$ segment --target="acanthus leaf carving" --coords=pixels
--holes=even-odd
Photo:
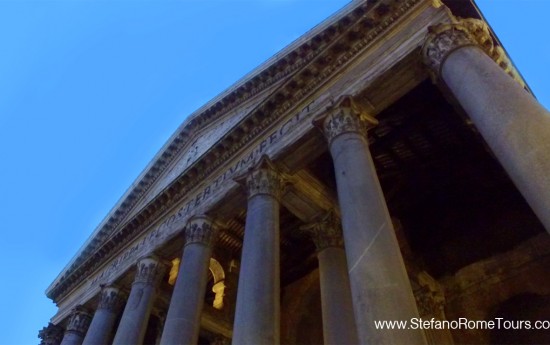
[[[118,288],[111,286],[104,286],[102,288],[100,300],[97,309],[105,309],[115,313],[119,311],[124,304],[125,300],[125,296]]]
[[[59,345],[62,340],[64,332],[62,327],[58,325],[52,324],[54,323],[50,323],[45,327],[39,331],[38,336],[41,340],[39,345]]]
[[[488,25],[482,20],[471,18],[465,18],[453,17],[451,23],[444,23],[432,26],[428,28],[428,34],[422,49],[422,53],[424,62],[428,67],[433,81],[435,82],[441,74],[441,69],[447,57],[454,51],[462,47],[469,46],[476,46],[480,48],[500,66],[503,70],[524,87],[526,86],[521,78],[506,55],[502,47],[496,45],[491,35]]]
[[[192,217],[185,228],[185,245],[194,243],[198,243],[203,244],[207,246],[212,246],[215,242],[218,232],[218,228],[209,217],[205,216],[196,216]]]
[[[313,241],[318,252],[330,247],[337,247],[341,248],[344,246],[343,241],[341,224],[337,216],[333,210],[331,210],[321,217],[317,222],[303,226],[301,230],[309,235]]]
[[[371,127],[377,125],[378,121],[364,110],[350,95],[342,95],[332,104],[322,116],[314,120],[314,125],[321,129],[325,136],[329,144],[338,136],[345,133],[358,133],[366,137],[367,130]]]
[[[88,310],[84,306],[79,305],[72,310],[66,329],[66,332],[72,332],[77,333],[81,335],[85,335],[88,328],[91,322],[92,316]]]
[[[157,283],[164,272],[164,266],[157,257],[149,256],[138,261],[136,275],[133,283],[140,283],[153,284]]]
[[[249,199],[259,194],[269,195],[279,200],[288,181],[288,177],[279,171],[279,170],[267,155],[263,155],[255,165],[247,173],[236,178],[235,180],[245,186],[247,193]]]

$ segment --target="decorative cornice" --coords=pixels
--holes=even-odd
[[[100,300],[97,309],[104,309],[114,313],[118,313],[122,308],[125,302],[126,297],[124,293],[117,288],[113,286],[103,286],[101,292]]]
[[[378,122],[375,118],[371,116],[356,103],[350,95],[343,95],[327,109],[325,113],[314,121],[315,125],[322,130],[329,144],[338,136],[345,133],[357,133],[366,137],[367,129],[378,124]]]
[[[82,306],[76,306],[72,311],[70,317],[69,322],[66,328],[66,332],[72,332],[84,336],[91,322],[92,316],[87,309]]]
[[[165,269],[164,265],[158,258],[151,256],[138,260],[136,267],[136,274],[134,280],[134,284],[139,283],[151,284],[154,285],[158,283],[163,274]]]
[[[233,132],[229,133],[210,150],[204,154],[202,159],[196,162],[160,193],[129,221],[123,225],[109,226],[99,232],[97,240],[91,243],[48,291],[48,296],[55,301],[80,283],[85,277],[93,272],[110,258],[111,253],[115,252],[137,237],[161,215],[165,213],[175,204],[188,195],[197,184],[209,176],[229,158],[255,138],[281,116],[302,102],[355,57],[361,53],[374,41],[399,19],[407,14],[420,0],[386,0],[374,3],[369,2],[361,4],[303,44],[311,48],[313,53],[306,55],[307,59],[297,68],[293,69],[288,78],[242,121]],[[126,208],[119,207],[120,214],[124,217]],[[136,188],[145,186],[142,179]],[[294,51],[290,55],[298,53]]]
[[[340,222],[337,216],[333,210],[330,210],[317,221],[299,228],[310,236],[314,243],[318,252],[330,247],[336,247],[343,248],[344,244],[343,243],[342,231]]]
[[[39,345],[58,345],[62,342],[64,332],[63,328],[59,326],[49,322],[48,326],[39,331],[38,336],[41,340]]]
[[[490,32],[488,25],[482,20],[470,18],[465,19],[457,17],[453,17],[452,23],[444,23],[428,27],[428,34],[422,49],[422,55],[425,63],[430,71],[432,79],[435,82],[441,74],[441,70],[444,63],[448,56],[454,51],[462,47],[469,46],[476,46],[480,48],[500,66],[507,73],[521,84],[525,86],[519,75],[507,57],[502,47],[496,46]]]
[[[245,187],[249,199],[257,195],[269,195],[279,200],[284,189],[286,180],[285,176],[281,173],[267,155],[263,155],[255,165],[249,169],[249,171],[234,180],[236,181]]]
[[[213,246],[217,238],[218,232],[218,228],[210,218],[206,216],[202,215],[192,217],[185,228],[185,245],[194,244],[196,243],[201,244],[208,246]]]

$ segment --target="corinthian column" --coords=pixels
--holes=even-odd
[[[72,312],[62,340],[61,345],[81,345],[90,324],[91,316],[87,309],[81,306],[77,306]]]
[[[501,47],[495,47],[486,24],[480,20],[462,19],[449,24],[437,25],[431,28],[423,48],[423,54],[425,62],[436,76],[446,85],[464,109],[516,186],[548,231],[550,231],[550,154],[550,113],[539,104],[519,83],[509,76],[510,65],[504,58]],[[492,60],[497,56],[499,65]]]
[[[209,264],[212,252],[212,246],[217,235],[217,230],[211,219],[205,216],[199,216],[191,219],[185,230],[185,244],[177,279],[172,296],[160,344],[166,345],[179,344],[197,344],[200,330],[200,318],[203,307],[208,275]]]
[[[137,264],[135,278],[119,325],[112,345],[142,344],[144,338],[151,310],[152,309],[156,293],[156,288],[164,271],[164,266],[156,257],[148,257],[140,260]]]
[[[301,229],[308,232],[315,243],[319,265],[324,344],[358,344],[357,330],[353,312],[353,306],[349,281],[347,263],[343,246],[342,231],[338,220],[333,212],[329,212],[318,222],[306,226]]]
[[[263,156],[255,167],[244,177],[238,180],[245,183],[248,194],[248,204],[239,278],[233,337],[232,343],[236,345],[245,345],[278,344],[280,337],[280,266],[279,200],[283,183],[280,175],[267,157]]]
[[[334,164],[339,204],[342,216],[342,226],[356,323],[360,344],[426,344],[424,334],[418,330],[380,330],[375,327],[375,321],[394,320],[407,321],[411,318],[419,316],[410,284],[393,227],[370,153],[366,136],[367,125],[375,124],[376,120],[361,110],[348,95],[339,99],[316,123],[323,131],[329,142],[329,147]]]
[[[110,343],[113,329],[118,315],[124,303],[124,296],[117,287],[110,286],[108,287],[103,287],[101,293],[99,304],[93,318],[88,331],[83,341],[83,345],[101,345]]]

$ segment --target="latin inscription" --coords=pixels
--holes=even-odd
[[[143,253],[146,247],[152,248],[163,240],[173,232],[182,227],[184,222],[192,212],[200,206],[229,180],[245,169],[251,166],[268,148],[277,143],[286,135],[290,133],[310,116],[309,107],[291,117],[280,126],[268,134],[257,146],[240,157],[226,170],[208,185],[203,188],[190,199],[182,206],[138,242],[126,250],[123,254],[119,256],[103,271],[91,281],[91,287],[95,286],[100,282],[106,282],[108,278],[112,276],[131,259],[135,260],[139,253]]]

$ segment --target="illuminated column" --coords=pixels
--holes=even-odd
[[[349,96],[343,96],[315,123],[321,127],[329,142],[329,146],[334,165],[345,247],[357,329],[360,344],[426,344],[424,334],[418,330],[377,330],[374,321],[393,320],[401,320],[406,321],[419,315],[398,243],[370,153],[366,133],[367,125],[377,123],[374,119],[360,109]]]
[[[515,80],[508,75],[501,67],[510,68],[501,47],[495,47],[486,24],[480,20],[470,19],[461,19],[449,24],[442,24],[431,27],[423,49],[424,60],[434,74],[444,82],[469,116],[507,173],[545,227],[550,233],[550,113],[545,109]],[[495,57],[501,66],[494,62]]]
[[[112,345],[142,344],[144,338],[151,310],[155,299],[157,286],[164,272],[164,266],[156,257],[147,257],[138,261],[136,275],[119,325]]]
[[[324,344],[358,344],[357,330],[353,312],[353,306],[349,281],[347,263],[343,243],[341,227],[334,213],[330,212],[323,217],[319,222],[305,226],[303,230],[310,234],[316,246],[319,265]]]
[[[191,218],[185,229],[185,244],[177,279],[173,292],[160,344],[166,345],[179,344],[197,344],[200,330],[200,318],[203,307],[208,277],[208,272],[213,244],[217,236],[217,229],[210,218],[203,216]]]
[[[102,288],[100,299],[97,309],[94,315],[87,333],[83,341],[83,345],[94,345],[107,344],[111,342],[111,335],[115,325],[118,314],[124,304],[124,294],[122,294],[118,288],[111,286]]]
[[[245,345],[280,344],[280,266],[279,200],[283,183],[280,175],[267,157],[263,156],[258,164],[240,181],[245,182],[248,194],[248,204],[239,278],[232,345]]]
[[[91,316],[87,309],[81,306],[77,306],[71,313],[70,319],[65,331],[61,345],[81,345],[90,324]]]

